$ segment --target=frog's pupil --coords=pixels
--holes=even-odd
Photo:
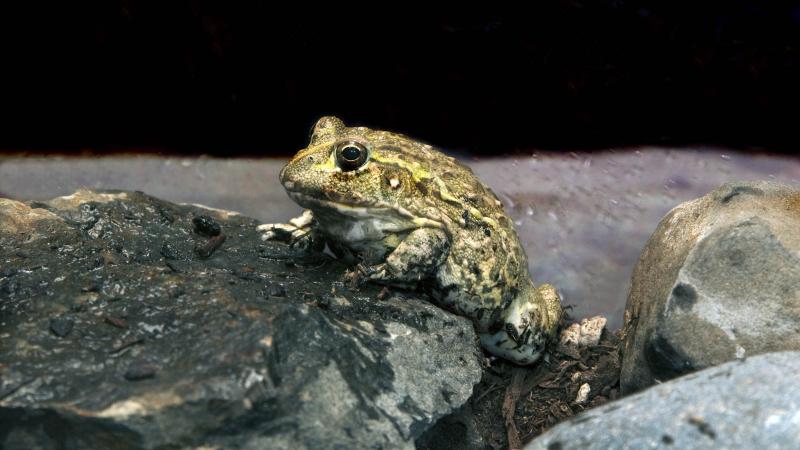
[[[360,149],[354,146],[346,146],[342,151],[342,155],[346,160],[350,161],[354,161],[358,159],[360,155]]]

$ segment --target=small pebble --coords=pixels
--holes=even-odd
[[[576,349],[598,345],[607,321],[606,317],[598,316],[586,319],[582,319],[580,323],[574,323],[562,330],[560,338],[560,345]]]
[[[316,299],[316,303],[318,307],[325,309],[329,309],[332,304],[332,297],[326,294]],[[316,297],[312,294],[304,294],[304,298],[310,299],[314,299]]]
[[[204,215],[193,217],[194,232],[198,234],[206,236],[211,237],[219,235],[221,231],[221,226],[211,217]]]
[[[580,404],[584,404],[588,401],[588,397],[591,390],[589,383],[585,383],[580,386],[577,396],[576,395],[575,403]]]
[[[164,264],[174,272],[178,273],[182,272],[181,266],[176,262],[170,260],[166,260]]]
[[[74,320],[68,317],[59,317],[50,320],[49,327],[52,333],[59,337],[65,337],[72,331],[74,324]]]
[[[238,278],[245,280],[257,280],[259,277],[253,268],[248,266],[246,266],[241,268],[234,270],[234,275]]]
[[[273,284],[269,286],[268,290],[269,296],[274,297],[285,297],[286,295],[286,290],[284,286],[279,284]]]
[[[166,223],[173,223],[175,219],[174,220],[174,216],[171,211],[167,210],[168,209],[159,208],[158,213],[159,211],[159,213]]]
[[[154,366],[147,364],[132,364],[127,370],[123,376],[126,379],[130,381],[136,381],[153,378],[156,373],[156,369]]]
[[[91,282],[80,288],[82,293],[83,292],[97,292],[101,289],[99,283],[95,282]]]
[[[160,254],[166,259],[173,259],[173,260],[178,258],[178,252],[174,245],[168,242],[164,242],[161,247]]]
[[[109,316],[106,316],[104,319],[106,323],[107,323],[115,327],[123,329],[128,327],[128,325],[126,321],[122,319]]]
[[[208,258],[223,244],[226,239],[226,235],[221,235],[212,237],[207,241],[203,243],[199,243],[195,246],[195,250],[196,254],[202,258]]]

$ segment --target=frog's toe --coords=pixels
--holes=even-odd
[[[291,242],[292,233],[297,228],[289,224],[261,224],[256,227],[256,230],[261,233],[261,239],[264,241],[276,241],[288,243]]]
[[[525,336],[517,336],[516,339],[505,330],[501,330],[493,334],[489,333],[484,333],[480,334],[481,346],[493,354],[499,356],[512,362],[521,365],[529,365],[534,363],[540,358],[545,346],[545,340],[539,339],[531,339],[534,337],[529,333]]]
[[[256,226],[256,230],[262,234],[261,239],[265,241],[277,241],[282,242],[296,246],[305,246],[313,236],[313,229],[314,219],[311,210],[305,210],[300,216],[291,219],[286,223],[277,223],[263,224]]]
[[[264,241],[271,241],[280,242],[288,245],[293,249],[302,253],[309,253],[319,249],[319,240],[315,235],[313,229],[305,228],[298,228],[290,223],[285,224],[265,224],[257,226],[256,230],[261,233],[261,239]]]

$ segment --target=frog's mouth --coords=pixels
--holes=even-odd
[[[301,206],[315,211],[320,210],[334,211],[347,216],[354,217],[368,217],[396,215],[404,218],[413,219],[413,215],[403,209],[386,204],[366,204],[356,205],[348,204],[328,199],[321,199],[313,197],[297,192],[287,190],[288,195],[297,203]]]
[[[327,223],[332,226],[337,222],[343,223],[368,222],[381,225],[375,225],[384,231],[389,230],[393,232],[408,230],[421,227],[443,228],[444,226],[441,222],[424,217],[417,216],[401,206],[382,202],[377,202],[369,204],[348,204],[329,199],[321,199],[313,197],[294,191],[286,190],[290,197],[301,206],[312,210],[316,218]]]

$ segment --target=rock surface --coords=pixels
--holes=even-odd
[[[800,192],[790,186],[767,182],[729,183],[701,198],[678,205],[662,220],[647,244],[634,270],[625,314],[624,353],[621,381],[622,392],[628,393],[688,372],[713,366],[730,360],[772,351],[800,350]]]
[[[260,242],[255,221],[229,212],[172,204],[140,193],[82,191],[46,202],[22,202],[0,199],[0,449],[69,448],[179,448],[205,446],[213,448],[406,448],[439,418],[461,407],[481,377],[480,355],[471,323],[409,294],[382,292],[372,285],[352,292],[338,282],[345,268],[326,258],[295,260],[284,245]]]
[[[640,449],[649,448],[680,449],[741,448],[766,450],[796,448],[800,438],[800,398],[795,394],[800,383],[800,352],[779,352],[759,355],[743,361],[734,361],[658,385],[640,393],[585,412],[553,428],[529,444],[525,450],[551,449]]]

